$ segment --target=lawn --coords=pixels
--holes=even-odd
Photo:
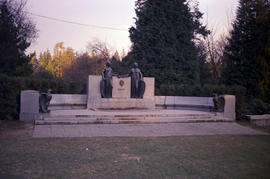
[[[22,124],[10,130],[19,131],[25,129],[29,133],[18,134],[12,135],[10,131],[9,135],[5,135],[4,127],[0,128],[2,131],[0,139],[0,178],[104,178],[270,178],[270,136],[196,136],[174,137],[104,137],[82,138],[47,138],[43,139],[31,138],[29,131],[31,131],[31,126]]]

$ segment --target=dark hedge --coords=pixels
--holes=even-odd
[[[20,92],[23,90],[36,90],[42,92],[47,92],[48,89],[52,89],[52,93],[59,94],[81,94],[85,93],[86,89],[84,85],[83,86],[73,82],[68,82],[61,79],[38,79],[31,77],[11,77],[4,75],[0,74],[0,120],[11,120],[15,119],[15,120],[19,118],[20,100]]]
[[[245,106],[245,102],[246,88],[241,86],[229,86],[219,85],[221,86],[209,85],[202,86],[196,85],[192,86],[188,85],[162,85],[159,87],[161,88],[156,90],[156,95],[169,96],[192,96],[205,97],[209,97],[213,96],[213,93],[235,95],[236,97],[236,112],[237,118],[238,118],[243,115],[247,112],[244,108]]]

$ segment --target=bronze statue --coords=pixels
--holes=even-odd
[[[48,113],[51,111],[49,110],[48,109],[49,105],[52,98],[51,91],[53,90],[49,89],[48,89],[47,93],[41,93],[39,97],[39,102],[40,112],[43,113]]]
[[[138,69],[138,64],[136,62],[133,64],[133,68],[130,71],[129,75],[131,78],[131,98],[143,98],[143,96],[145,89],[145,84],[143,80],[143,76],[139,68]]]
[[[100,83],[100,87],[101,97],[104,98],[112,98],[112,87],[113,89],[112,82],[112,77],[115,76],[116,76],[113,72],[111,67],[111,63],[108,61],[106,64],[106,65],[102,72],[102,79]]]
[[[101,97],[104,98],[112,98],[112,87],[113,89],[112,82],[112,77],[115,76],[122,77],[126,77],[130,76],[131,78],[131,98],[143,98],[143,97],[145,90],[145,83],[143,80],[143,76],[139,68],[137,63],[134,63],[133,68],[131,69],[129,74],[125,75],[118,75],[114,74],[112,69],[111,67],[111,63],[108,61],[105,68],[103,69],[102,74],[102,79],[100,83],[100,89]]]
[[[223,96],[221,96],[214,92],[213,96],[214,110],[216,112],[224,112],[225,100]]]
[[[133,68],[131,69],[129,74],[120,76],[121,77],[126,77],[130,76],[131,78],[131,98],[143,98],[143,97],[145,90],[145,82],[143,80],[143,76],[139,68],[138,69],[138,64],[136,62],[133,64]]]

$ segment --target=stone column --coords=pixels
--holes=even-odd
[[[236,103],[235,96],[233,95],[224,95],[225,102],[224,111],[224,116],[225,118],[229,118],[235,120],[236,118],[235,107]]]

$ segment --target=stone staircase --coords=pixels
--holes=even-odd
[[[80,110],[56,110],[58,111],[53,111],[49,114],[42,116],[41,120],[36,120],[35,123],[37,125],[59,125],[90,124],[141,124],[164,123],[182,123],[205,122],[233,122],[233,119],[225,118],[222,113],[215,114],[217,113],[199,111],[185,110],[149,110],[151,111],[143,110],[118,110],[110,111],[106,110],[102,111]]]

